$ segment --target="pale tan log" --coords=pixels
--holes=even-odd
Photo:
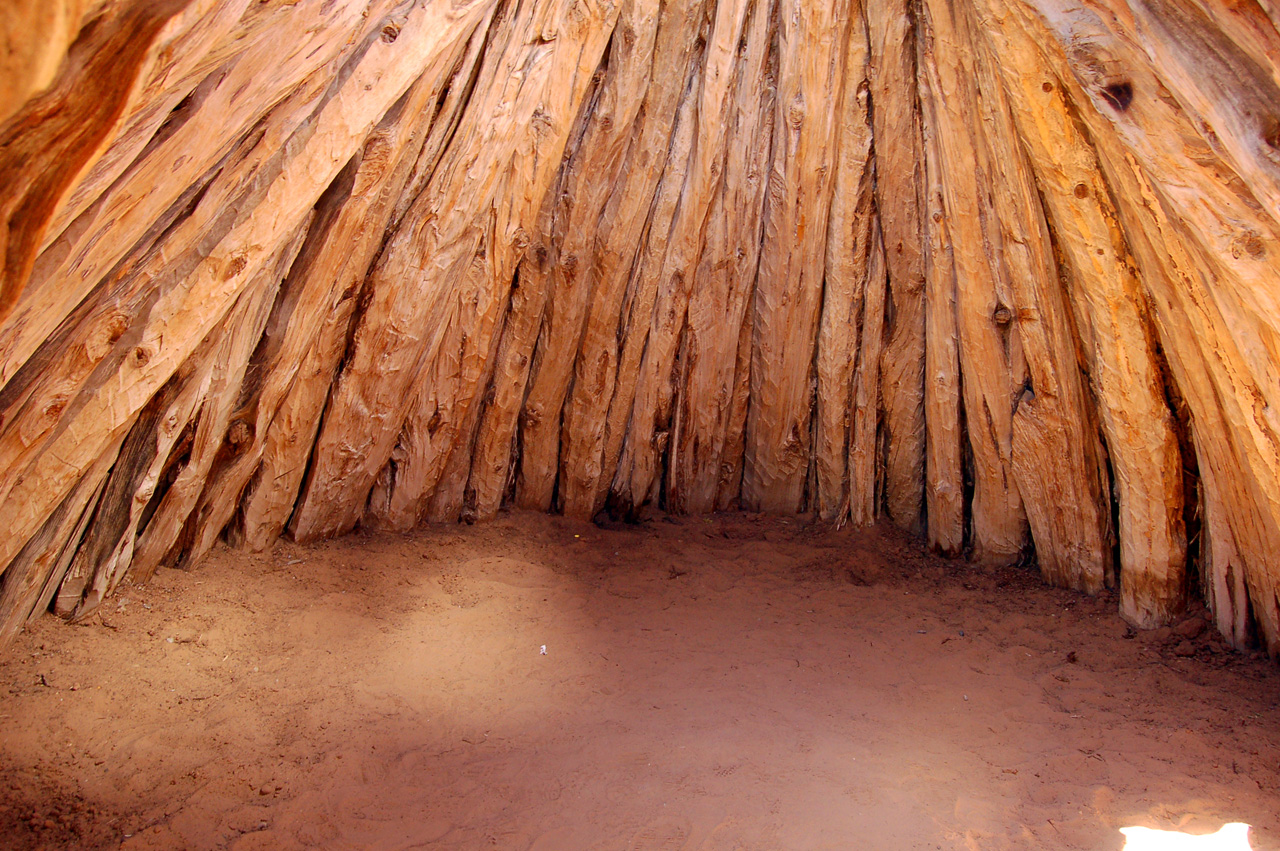
[[[483,423],[472,423],[474,408],[463,428],[463,435],[478,430],[473,453],[465,450],[472,440],[457,442],[427,511],[428,519],[485,518],[495,514],[511,476],[511,448],[523,406],[522,448],[555,461],[556,452],[545,447],[548,440],[558,439],[558,422],[590,292],[596,280],[595,264],[582,264],[579,259],[592,253],[601,211],[611,189],[648,79],[658,16],[658,4],[644,0],[622,6],[615,31],[624,35],[612,41],[604,81],[583,100],[556,186],[549,192],[540,225],[529,230],[546,234],[556,244],[535,246],[522,263],[487,399]],[[525,395],[525,387],[532,367],[538,376]]]
[[[1170,90],[1193,127],[1200,128],[1208,145],[1248,187],[1248,192],[1257,199],[1270,233],[1263,231],[1252,238],[1277,238],[1280,222],[1280,79],[1280,67],[1274,64],[1280,45],[1280,35],[1271,29],[1268,56],[1252,57],[1191,0],[1132,0],[1126,3],[1101,3],[1101,7],[1128,11],[1134,18],[1134,31],[1157,77]],[[1242,16],[1228,15],[1219,2],[1210,2],[1221,18],[1241,19],[1249,14],[1248,6]],[[1251,234],[1244,230],[1231,244],[1236,251],[1245,248]],[[1274,311],[1279,301],[1270,298],[1268,306]],[[1274,320],[1279,314],[1271,312],[1268,318]],[[1238,229],[1245,222],[1232,222]]]
[[[376,38],[341,86],[333,90],[304,133],[275,138],[267,125],[254,137],[267,153],[221,175],[190,216],[166,237],[174,253],[155,252],[132,272],[137,287],[155,281],[131,300],[122,299],[89,313],[77,334],[91,341],[89,363],[78,350],[50,363],[44,378],[28,389],[19,415],[7,418],[0,443],[4,469],[0,483],[0,512],[11,519],[12,532],[0,545],[0,563],[6,565],[99,454],[103,446],[118,434],[220,319],[248,281],[286,239],[379,118],[412,82],[411,69],[420,67],[438,47],[440,30],[466,15],[432,6],[413,9],[394,42]],[[270,205],[272,216],[248,215],[258,203]],[[91,368],[109,357],[86,388]],[[246,171],[256,179],[242,186]]]
[[[966,507],[964,475],[964,431],[957,321],[956,278],[947,207],[943,198],[946,179],[939,144],[939,110],[948,108],[934,92],[928,59],[932,54],[932,31],[922,23],[917,32],[917,84],[920,92],[924,182],[921,189],[924,234],[925,314],[925,381],[924,388],[926,429],[925,492],[927,522],[926,539],[930,548],[943,555],[959,556],[965,547]]]
[[[480,78],[467,116],[441,167],[447,179],[428,188],[425,198],[433,211],[473,206],[473,216],[455,215],[440,231],[437,243],[427,239],[412,246],[409,263],[419,266],[428,261],[437,269],[449,268],[447,257],[461,253],[450,274],[425,275],[419,300],[437,307],[424,317],[426,347],[399,346],[421,356],[422,371],[412,378],[410,405],[371,409],[378,416],[403,411],[405,419],[391,463],[395,465],[384,524],[406,523],[421,514],[437,488],[454,449],[463,453],[447,487],[459,492],[465,482],[478,413],[475,397],[487,386],[515,271],[528,246],[542,199],[554,179],[566,142],[616,19],[617,7],[602,5],[586,7],[568,2],[546,4],[526,20],[513,19],[509,40]],[[330,407],[315,463],[329,463],[330,440],[349,441],[339,430],[359,427],[361,440],[377,442],[382,431],[345,418],[348,404],[342,396]],[[327,494],[325,510],[342,518],[360,507],[370,484],[355,470],[341,492]],[[315,500],[305,494],[296,531],[304,539],[317,528],[314,520]],[[553,34],[545,60],[528,69],[527,45]],[[472,160],[490,164],[480,184],[462,168]],[[377,339],[377,325],[365,325],[371,335],[357,338],[365,346]],[[511,113],[511,125],[494,124],[490,115]],[[354,375],[348,366],[341,385],[352,388]],[[378,270],[384,279],[398,267],[393,263]],[[460,492],[449,503],[460,502]]]
[[[853,3],[846,55],[842,97],[837,109],[839,147],[828,225],[825,265],[825,279],[818,336],[816,411],[813,450],[816,476],[814,512],[824,520],[842,522],[849,505],[849,446],[853,404],[853,376],[857,361],[874,222],[874,168],[871,158],[871,138],[866,20],[860,3]]]
[[[411,125],[419,94],[410,95],[401,116],[390,116],[364,147],[378,152],[368,168],[362,160],[352,188],[363,188],[365,201],[349,200],[335,229],[304,272],[319,285],[328,274],[336,287],[328,304],[321,302],[289,337],[290,343],[306,343],[308,330],[315,336],[265,433],[261,465],[244,496],[240,520],[229,532],[231,539],[258,551],[266,548],[280,535],[292,513],[332,383],[347,344],[348,335],[366,275],[387,231],[394,230],[437,166],[445,146],[457,126],[476,73],[493,13],[492,8],[476,26],[462,59],[443,80],[437,79],[431,86],[431,99],[437,99],[442,85],[449,90],[427,127]],[[403,158],[388,177],[382,164],[384,144],[389,152],[401,145]],[[407,128],[415,134],[405,143],[398,136]],[[374,206],[366,207],[370,193],[377,195]],[[319,329],[312,329],[310,322],[320,318]],[[426,73],[415,88],[429,81]],[[427,129],[425,141],[416,137]]]
[[[838,143],[836,109],[841,100],[849,27],[847,2],[816,6],[795,0],[780,3],[778,93],[775,107],[774,156],[766,201],[764,236],[754,300],[754,328],[751,390],[753,403],[748,412],[742,501],[749,509],[793,513],[803,508],[811,448],[811,423],[814,387],[813,363],[821,303],[828,217],[835,174],[829,164]]]
[[[1280,85],[1280,31],[1264,7],[1272,4],[1270,0],[1251,3],[1236,3],[1229,0],[1190,0],[1189,5],[1183,5],[1181,14],[1191,16],[1197,11],[1212,21],[1202,23],[1208,33],[1217,28],[1226,39],[1232,50],[1242,51],[1257,69],[1269,75],[1274,85]]]
[[[623,3],[616,31],[624,36],[616,39],[610,49],[608,70],[590,110],[583,115],[586,125],[565,166],[554,224],[542,257],[531,257],[521,269],[522,301],[527,292],[544,293],[545,325],[539,310],[539,338],[529,364],[528,392],[522,400],[515,400],[517,423],[508,423],[512,415],[505,403],[495,405],[494,418],[503,420],[502,431],[519,426],[521,451],[518,461],[517,503],[546,510],[551,507],[559,460],[561,411],[573,377],[574,363],[596,287],[610,279],[611,269],[597,243],[608,236],[611,220],[603,215],[610,198],[647,173],[633,162],[633,169],[620,172],[620,165],[632,141],[637,117],[645,101],[653,69],[660,18],[668,16],[660,62],[670,61],[671,15],[680,16],[681,4],[670,5],[664,13],[654,0]],[[556,262],[546,263],[547,253],[558,255]]]
[[[0,580],[0,650],[7,646],[28,622],[44,613],[68,569],[102,492],[103,486],[120,450],[120,440],[109,447],[57,508],[50,515],[45,524],[18,555]]]
[[[280,287],[304,242],[310,222],[303,223],[293,239],[283,243],[277,257],[259,273],[259,280],[249,287],[229,317],[227,355],[205,401],[188,462],[180,477],[194,473],[191,503],[177,508],[169,517],[183,519],[181,539],[172,531],[150,535],[160,511],[146,529],[152,549],[147,560],[135,565],[144,577],[159,564],[150,558],[172,556],[175,565],[190,568],[212,547],[238,505],[241,490],[256,459],[258,425],[241,406],[250,393],[245,374],[251,367],[251,358],[260,343]],[[181,546],[177,553],[165,546],[165,542]]]
[[[1132,45],[1131,35],[1109,29],[1117,23],[1102,15],[1085,14],[1052,38],[1086,39],[1089,49],[1067,57],[1070,81],[1117,198],[1120,214],[1152,298],[1157,329],[1165,342],[1164,352],[1191,414],[1199,469],[1211,469],[1213,486],[1221,488],[1220,500],[1241,555],[1258,628],[1270,653],[1280,654],[1280,613],[1277,609],[1275,564],[1278,544],[1276,435],[1265,400],[1275,391],[1275,359],[1262,353],[1273,349],[1274,327],[1268,319],[1276,295],[1263,284],[1264,268],[1278,261],[1273,251],[1248,251],[1253,235],[1268,232],[1251,197],[1186,119],[1174,98],[1151,97],[1162,84]],[[1169,577],[1126,573],[1122,577],[1126,608],[1142,608],[1150,599],[1159,604]],[[1104,52],[1111,65],[1083,64]]]
[[[116,125],[109,146],[76,183],[64,203],[56,210],[40,249],[43,254],[70,231],[82,231],[87,221],[103,219],[81,218],[92,207],[124,187],[116,182],[134,167],[146,161],[173,135],[181,133],[200,105],[203,94],[217,84],[219,69],[229,70],[247,50],[260,45],[266,32],[288,26],[283,14],[254,8],[251,0],[190,0],[165,28],[155,61],[147,65]],[[205,169],[219,158],[215,147],[221,143],[223,152],[249,128],[220,126],[226,136],[216,143],[208,125],[204,125],[205,137],[188,135],[190,159],[203,160]],[[342,51],[340,45],[330,44],[324,58],[312,57],[309,70],[293,79],[295,83]],[[275,98],[256,97],[257,118],[266,113],[279,98],[279,89]],[[172,199],[175,188],[152,186],[160,197]],[[81,233],[70,234],[82,251],[88,246]],[[199,161],[195,171],[182,172],[182,177],[201,174]],[[181,169],[186,162],[170,160],[167,164]],[[347,12],[346,24],[351,27],[356,19]],[[277,45],[276,59],[285,60]],[[164,210],[161,206],[152,208],[155,214]],[[105,0],[104,7],[120,0]],[[311,51],[318,43],[308,40]]]
[[[700,85],[695,104],[697,125],[703,129],[693,141],[676,211],[660,262],[654,265],[656,291],[640,365],[629,423],[612,494],[623,510],[632,511],[650,501],[657,502],[665,453],[671,442],[678,372],[677,357],[685,325],[691,289],[695,279],[715,194],[724,172],[724,146],[736,79],[735,57],[744,38],[750,0],[727,0],[718,4],[703,55]],[[645,312],[635,314],[639,326],[645,325]]]
[[[152,62],[132,94],[125,114],[112,130],[112,142],[58,208],[12,322],[0,332],[0,380],[7,380],[77,303],[97,287],[112,268],[147,239],[153,239],[210,180],[220,159],[286,94],[312,76],[312,86],[328,80],[338,68],[328,67],[342,48],[334,42],[334,31],[362,19],[350,9],[309,38],[288,40],[294,50],[282,52],[280,32],[290,25],[278,15],[266,17],[249,29],[236,24],[249,0],[200,1],[170,23],[156,49],[162,58]],[[306,120],[306,112],[294,115],[298,124]]]
[[[489,49],[496,51],[476,82],[478,99],[470,104],[430,183],[391,234],[380,261],[365,286],[367,306],[359,320],[343,372],[334,383],[303,494],[291,522],[291,531],[301,541],[351,529],[364,511],[366,498],[377,474],[388,460],[414,397],[413,383],[438,346],[451,316],[446,312],[450,291],[441,283],[468,273],[468,266],[484,266],[485,260],[476,256],[499,177],[495,164],[506,161],[517,148],[529,145],[546,126],[537,124],[493,146],[484,155],[483,166],[471,168],[486,140],[501,141],[500,129],[488,119],[499,111],[516,110],[522,123],[532,115],[537,104],[527,102],[539,93],[545,78],[536,74],[522,90],[519,76],[502,81],[512,89],[489,86],[508,57],[503,57],[518,23],[499,21]],[[441,209],[453,210],[461,196],[478,205],[477,217],[436,217]],[[489,246],[487,250],[509,252],[511,245]],[[539,19],[538,27],[552,22]]]
[[[1235,647],[1241,649],[1247,647],[1249,639],[1249,595],[1246,580],[1247,567],[1231,530],[1230,518],[1220,500],[1225,490],[1214,480],[1216,475],[1210,467],[1201,468],[1201,483],[1199,498],[1203,513],[1201,532],[1201,557],[1200,566],[1203,600],[1212,614],[1219,633]]]
[[[701,86],[702,69],[695,64],[684,88],[685,97],[680,103],[672,133],[666,167],[658,184],[645,227],[645,238],[631,275],[621,313],[620,342],[612,397],[603,426],[601,466],[602,474],[590,504],[592,514],[609,504],[615,513],[631,517],[652,498],[647,489],[635,498],[625,490],[626,471],[621,467],[624,443],[630,431],[650,428],[635,421],[633,417],[642,364],[648,348],[650,332],[660,296],[671,287],[683,288],[684,280],[673,280],[664,275],[668,246],[679,239],[677,225],[686,178],[693,166],[695,137],[699,127],[697,93]],[[666,434],[656,438],[662,442],[656,451],[665,452]]]
[[[882,352],[880,390],[885,412],[881,424],[887,443],[884,478],[885,504],[890,520],[905,529],[920,530],[923,522],[925,470],[924,371],[925,355],[923,233],[918,193],[924,176],[915,78],[916,53],[911,0],[869,0],[866,5],[871,53],[871,85],[877,173],[877,201],[890,288],[886,301],[887,329]]]
[[[172,546],[194,506],[215,459],[227,444],[239,443],[228,429],[233,407],[239,395],[249,359],[260,336],[281,281],[300,246],[306,228],[301,226],[296,234],[282,245],[277,256],[261,269],[219,327],[185,367],[144,408],[124,444],[108,482],[92,526],[57,597],[55,612],[78,621],[90,615],[132,567],[139,543],[146,542],[161,556]],[[189,457],[153,511],[143,536],[137,535],[147,510],[171,464],[170,460],[190,424],[195,428],[189,445],[178,449]],[[146,563],[149,554],[143,549],[143,564],[137,566],[137,577],[149,579],[160,559]],[[71,580],[83,577],[83,584]]]
[[[1091,400],[1080,373],[1073,319],[1059,277],[1058,263],[1036,180],[1015,127],[999,70],[1004,63],[973,30],[974,22],[966,15],[977,72],[978,107],[974,116],[991,152],[988,177],[1000,232],[1000,258],[1015,307],[1014,323],[1026,363],[1026,383],[1014,393],[1012,425],[1012,471],[1027,514],[1041,576],[1051,584],[1097,594],[1115,574],[1111,558],[1110,485]]]
[[[383,119],[362,148],[317,203],[317,214],[298,261],[293,264],[264,336],[254,356],[254,380],[238,401],[245,440],[235,444],[228,463],[213,472],[201,501],[200,530],[186,559],[198,558],[227,523],[240,500],[240,495],[259,465],[278,410],[293,387],[297,368],[312,348],[331,311],[343,311],[340,303],[353,297],[381,243],[381,237],[407,184],[431,125],[431,113],[447,77],[436,69],[428,69]],[[230,541],[242,540],[243,526],[228,529]]]
[[[721,511],[741,508],[742,481],[744,476],[746,423],[750,401],[751,371],[754,332],[752,312],[748,303],[739,337],[733,375],[734,379],[728,412],[726,434],[721,457],[720,472],[715,504],[716,510]]]
[[[680,356],[681,378],[668,464],[667,508],[676,513],[703,513],[728,506],[739,494],[749,375],[750,339],[749,306],[756,278],[761,240],[760,226],[772,144],[774,87],[768,66],[772,3],[753,2],[736,71],[736,89],[725,138],[724,175],[710,212],[701,256],[692,286]]]
[[[572,386],[563,406],[559,437],[559,501],[566,515],[591,518],[601,509],[614,470],[622,435],[614,436],[614,463],[608,463],[610,441],[607,424],[614,398],[622,354],[618,331],[627,312],[628,283],[646,236],[657,187],[667,165],[678,108],[683,95],[704,5],[700,0],[688,0],[663,7],[653,54],[653,67],[669,70],[651,81],[624,162],[628,164],[602,212],[597,247],[591,261],[597,270],[597,283],[585,321],[580,348],[575,359]],[[517,503],[525,507],[550,508],[556,469],[544,455],[523,458],[517,486]]]
[[[1231,387],[1234,370],[1230,365],[1241,360],[1233,330],[1204,307],[1211,302],[1203,270],[1206,259],[1189,251],[1180,227],[1161,207],[1161,199],[1131,162],[1113,163],[1104,149],[1102,160],[1110,180],[1121,192],[1132,191],[1137,203],[1121,197],[1118,211],[1152,297],[1160,337],[1181,341],[1163,351],[1193,414],[1192,432],[1206,505],[1223,509],[1203,513],[1209,541],[1221,540],[1220,559],[1210,567],[1223,579],[1239,570],[1242,574],[1263,644],[1273,658],[1280,655],[1276,629],[1280,623],[1271,556],[1280,544],[1264,503],[1257,503],[1249,471],[1241,467],[1240,397],[1223,393],[1223,387]],[[1185,575],[1179,571],[1143,570],[1122,561],[1121,613],[1139,625],[1164,622],[1176,614],[1185,593]],[[1248,631],[1234,624],[1228,638]],[[1179,514],[1168,519],[1170,526],[1182,520]]]
[[[870,238],[870,254],[864,287],[862,332],[857,364],[854,371],[849,449],[849,521],[856,529],[868,526],[879,519],[884,487],[880,397],[881,364],[885,326],[884,316],[888,289],[888,275],[878,211],[875,211]]]
[[[1020,557],[1026,542],[1026,515],[1012,469],[1012,425],[1014,388],[1021,383],[1018,350],[1020,341],[1013,314],[1017,307],[1003,277],[998,271],[998,224],[989,205],[989,156],[979,123],[974,64],[965,20],[959,9],[938,0],[925,0],[921,30],[931,37],[922,43],[921,58],[934,96],[947,106],[935,112],[937,145],[941,171],[947,176],[942,192],[952,244],[956,287],[956,311],[967,440],[972,454],[973,493],[970,506],[972,559],[978,563],[1011,564]]]
[[[495,360],[492,383],[483,400],[483,410],[478,423],[473,458],[450,457],[450,466],[465,460],[469,468],[468,489],[471,504],[465,519],[490,519],[496,515],[513,484],[513,465],[520,457],[515,436],[544,319],[553,276],[562,269],[562,281],[574,282],[578,273],[576,255],[565,267],[560,258],[560,232],[573,210],[572,192],[565,189],[575,172],[573,159],[583,146],[584,129],[596,126],[590,116],[602,93],[588,94],[567,145],[568,151],[556,182],[546,196],[534,230],[533,242],[521,261],[511,289],[507,318],[503,326]],[[379,514],[376,501],[391,493],[381,475],[370,496],[370,514]],[[620,15],[618,27],[628,27],[634,6],[628,2]],[[609,63],[613,51],[603,61]]]
[[[1128,582],[1121,581],[1123,614],[1137,624],[1151,627],[1167,621],[1181,606],[1181,587],[1185,570],[1185,532],[1181,516],[1182,490],[1178,445],[1153,349],[1150,319],[1144,316],[1145,286],[1117,221],[1112,192],[1100,171],[1097,155],[1073,116],[1074,109],[1063,87],[1065,68],[1052,69],[1027,19],[1009,14],[1012,8],[990,0],[976,0],[984,20],[986,36],[999,56],[1014,57],[1024,70],[1016,79],[1004,74],[1015,117],[1036,170],[1042,196],[1070,274],[1067,279],[1082,349],[1099,406],[1117,493],[1120,561]],[[1132,577],[1147,577],[1139,588]],[[1161,269],[1148,267],[1151,274],[1162,275]]]
[[[243,440],[234,444],[223,466],[212,471],[200,505],[191,545],[183,555],[185,563],[203,556],[227,524],[240,501],[240,496],[263,456],[266,439],[286,394],[292,393],[296,366],[310,349],[329,312],[347,313],[342,303],[353,298],[382,242],[382,237],[411,178],[432,127],[431,113],[458,57],[442,52],[380,123],[361,150],[318,203],[319,217],[298,262],[290,270],[284,293],[255,357],[254,370],[263,377],[240,398]],[[235,541],[241,533],[233,528],[229,537]]]
[[[132,553],[138,515],[146,504],[148,484],[153,487],[166,458],[157,456],[159,450],[167,450],[169,437],[162,428],[164,416],[178,390],[177,383],[171,382],[152,399],[133,424],[119,451],[111,472],[106,481],[83,540],[79,544],[53,602],[54,613],[67,619],[78,620],[94,610],[109,586],[109,578],[122,564],[127,565]],[[139,502],[133,498],[135,494],[143,495]]]

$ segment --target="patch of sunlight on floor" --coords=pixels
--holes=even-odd
[[[1142,827],[1125,827],[1120,829],[1127,839],[1123,851],[1252,851],[1248,839],[1249,825],[1242,823],[1227,823],[1216,834],[1196,835],[1175,831],[1158,830]]]

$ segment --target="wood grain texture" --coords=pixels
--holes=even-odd
[[[851,22],[845,61],[843,92],[836,113],[838,124],[838,151],[828,223],[824,282],[816,364],[816,393],[813,454],[815,470],[814,510],[822,519],[844,521],[849,506],[849,451],[853,412],[854,373],[857,366],[874,229],[874,166],[871,156],[870,89],[867,81],[869,52],[864,15],[857,14]]]
[[[889,518],[903,528],[920,531],[924,522],[925,442],[924,395],[925,337],[923,234],[919,193],[924,173],[916,68],[915,3],[910,0],[869,0],[866,5],[871,53],[871,84],[877,176],[877,201],[890,288],[886,300],[886,328],[881,359],[880,393],[884,408],[885,504]]]
[[[1047,582],[1092,593],[1118,585],[1120,614],[1140,628],[1170,623],[1199,593],[1228,641],[1280,651],[1280,63],[1276,4],[1196,0],[72,0],[39,4],[15,0],[0,18],[0,416],[0,642],[44,609],[87,618],[127,575],[141,582],[160,564],[191,566],[218,541],[265,550],[283,533],[305,541],[354,529],[488,519],[511,504],[586,518],[747,508],[864,526],[886,516],[944,555],[995,564],[1034,562]]]
[[[766,199],[764,233],[753,310],[754,329],[751,392],[754,404],[748,410],[742,502],[751,510],[797,512],[806,506],[812,435],[811,419],[816,381],[814,366],[825,266],[825,246],[838,143],[836,109],[841,105],[849,28],[847,2],[819,5],[793,1],[781,4],[779,79],[775,113],[773,160]]]

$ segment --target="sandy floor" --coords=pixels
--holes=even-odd
[[[0,661],[0,848],[123,847],[127,849],[788,849],[1118,849],[1127,824],[1206,831],[1232,819],[1252,823],[1255,849],[1280,848],[1280,670],[1262,660],[1225,652],[1209,635],[1132,634],[1114,614],[1115,602],[1046,589],[1026,570],[986,571],[921,557],[890,533],[829,533],[782,520],[727,516],[610,529],[514,513],[489,526],[431,528],[406,538],[361,535],[309,549],[285,544],[260,557],[220,551],[193,575],[164,570],[148,587],[125,587],[92,625],[71,628],[45,618]]]

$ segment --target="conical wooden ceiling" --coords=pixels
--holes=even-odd
[[[1047,581],[1092,593],[1118,584],[1123,615],[1143,627],[1168,621],[1197,581],[1227,638],[1280,652],[1280,61],[1280,8],[1261,0],[626,0],[16,0],[0,16],[10,54],[0,58],[0,219],[4,224],[0,316],[0,629],[9,636],[36,612],[84,618],[126,575],[143,580],[162,563],[190,565],[219,540],[262,549],[283,533],[306,541],[363,526],[403,530],[425,520],[486,519],[507,504],[579,515],[748,508],[864,525],[882,516],[925,535],[933,549],[990,564],[1034,558]]]

